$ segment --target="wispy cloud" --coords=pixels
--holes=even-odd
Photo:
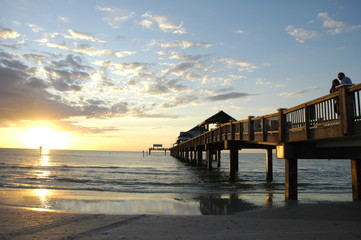
[[[128,20],[133,18],[135,15],[136,14],[132,11],[129,11],[117,8],[105,7],[97,6],[96,9],[97,10],[105,13],[107,15],[102,20],[108,24],[110,26],[115,29],[119,28],[122,23]]]
[[[104,43],[105,41],[98,39],[93,36],[89,33],[85,33],[77,31],[70,29],[67,31],[70,33],[70,37],[69,35],[64,35],[65,38],[75,39],[88,40],[86,41],[97,42]]]
[[[44,28],[41,27],[37,25],[33,24],[27,24],[27,26],[31,28],[32,32],[35,32],[36,33],[44,31]]]
[[[70,22],[70,18],[62,16],[58,16],[58,18],[61,22],[68,23]]]
[[[185,28],[184,28],[182,24],[176,25],[169,20],[168,17],[156,15],[154,15],[150,12],[147,12],[142,15],[142,19],[139,23],[139,25],[147,29],[152,29],[155,24],[161,31],[174,34],[186,34],[187,32]]]
[[[216,60],[225,64],[227,68],[236,68],[241,72],[245,71],[248,72],[253,72],[257,67],[254,65],[250,63],[246,62],[239,61],[235,59],[231,58],[219,58]]]
[[[243,34],[246,32],[244,30],[238,29],[234,31],[236,32],[234,33],[239,34]]]
[[[264,78],[257,78],[256,81],[256,85],[267,85],[271,84],[271,82]]]
[[[315,86],[313,87],[308,89],[300,90],[292,92],[282,92],[277,95],[284,98],[292,98],[299,97],[311,91],[312,90],[316,90],[321,88],[319,86]]]
[[[178,40],[170,43],[160,43],[159,45],[163,48],[174,48],[179,47],[185,49],[192,47],[196,47],[207,48],[211,47],[213,45],[211,43],[203,42],[185,41]]]
[[[232,99],[242,98],[251,96],[255,96],[252,94],[250,94],[238,92],[231,92],[229,93],[223,94],[212,96],[206,98],[207,101],[220,101]]]
[[[357,30],[361,28],[361,25],[348,25],[345,23],[341,21],[337,21],[333,19],[329,16],[327,12],[320,12],[319,14],[318,12],[317,18],[323,22],[322,26],[327,29],[329,29],[326,31],[330,34],[334,35]]]
[[[288,25],[285,29],[287,33],[295,38],[296,40],[297,41],[301,43],[305,43],[306,40],[310,40],[317,39],[319,35],[316,31],[303,29],[304,28],[297,28],[292,25]]]

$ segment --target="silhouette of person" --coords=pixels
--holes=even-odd
[[[332,93],[338,90],[336,87],[340,85],[340,83],[338,79],[334,79],[332,82],[332,85],[329,92]]]
[[[332,82],[332,85],[330,89],[330,93],[332,93],[338,91],[337,86],[341,85],[338,79],[334,79]],[[339,107],[338,98],[337,96],[334,100],[334,109],[335,113],[339,115]]]
[[[352,85],[352,82],[350,78],[346,76],[345,75],[343,72],[339,72],[341,73],[338,73],[338,79],[340,80],[342,85]]]

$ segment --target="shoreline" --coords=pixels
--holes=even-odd
[[[150,239],[266,239],[343,239],[361,239],[361,202],[328,203],[310,204],[301,204],[296,201],[281,207],[245,211],[230,215],[208,215],[192,216],[145,214],[127,215],[119,214],[115,215],[105,214],[77,214],[61,212],[37,211],[24,208],[4,206],[0,204],[0,214],[4,220],[0,229],[0,239]]]

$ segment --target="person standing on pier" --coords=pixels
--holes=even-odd
[[[332,85],[329,92],[332,93],[338,91],[337,86],[341,85],[340,84],[339,80],[337,79],[335,79],[332,81]],[[338,97],[334,99],[334,110],[337,115],[339,114],[339,108]]]
[[[338,85],[339,87],[340,83],[338,79],[334,79],[332,82],[332,85],[329,92],[332,93],[337,91],[338,90],[337,87]]]
[[[339,72],[341,73],[338,73],[338,78],[340,81],[342,85],[352,85],[352,82],[350,78],[346,76],[345,75],[343,72]]]

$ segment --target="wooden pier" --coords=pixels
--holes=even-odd
[[[153,144],[153,147],[152,147],[148,149],[149,153],[150,156],[151,154],[151,152],[154,151],[164,151],[166,156],[166,152],[169,151],[169,148],[165,148],[161,145],[163,144]]]
[[[360,96],[361,84],[350,86],[341,86],[338,91],[322,97],[288,109],[278,109],[276,113],[255,117],[251,116],[244,120],[229,122],[184,141],[178,143],[170,149],[172,156],[193,162],[198,165],[202,160],[203,152],[206,152],[206,165],[208,169],[212,169],[212,160],[215,159],[220,165],[220,151],[229,149],[229,177],[234,179],[238,171],[238,151],[242,149],[265,149],[266,155],[266,181],[273,181],[272,152],[275,148],[277,158],[285,159],[285,199],[298,200],[298,159],[335,159],[351,159],[352,192],[354,200],[361,200],[361,100]]]

